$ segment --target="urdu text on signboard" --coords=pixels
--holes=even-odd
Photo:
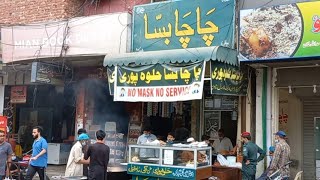
[[[133,68],[129,67],[116,66],[116,72],[115,79],[108,79],[114,82],[114,101],[141,102],[148,102],[183,101],[197,99],[202,99],[205,64],[205,61],[184,65],[175,65],[177,66],[160,64],[137,67]]]
[[[133,39],[132,52],[143,51],[163,50],[202,47],[213,46],[223,46],[232,48],[234,44],[234,20],[235,0],[219,0],[215,1],[201,0],[191,0],[189,1],[180,0],[176,1],[170,1],[137,6],[134,7],[134,18],[132,38]]]

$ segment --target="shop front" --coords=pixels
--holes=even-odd
[[[234,145],[236,144],[238,125],[241,120],[238,115],[239,103],[239,95],[246,95],[247,84],[245,74],[240,71],[236,53],[233,48],[234,20],[234,1],[209,3],[202,0],[186,3],[181,1],[171,2],[164,2],[134,7],[132,38],[132,52],[117,55],[107,54],[104,60],[104,64],[108,69],[108,79],[110,90],[113,94],[114,101],[120,101],[130,103],[140,103],[134,110],[141,116],[130,118],[128,130],[128,145],[137,144],[137,139],[142,133],[143,127],[150,126],[157,139],[165,141],[168,134],[184,127],[190,132],[189,136],[199,141],[202,135],[208,135],[211,140],[218,140],[218,128],[226,128],[226,135],[230,136]],[[189,169],[173,160],[175,152],[183,149],[161,148],[153,150],[160,153],[149,161],[142,164],[135,160],[140,158],[131,153],[142,146],[130,146],[128,172],[138,179],[150,177],[155,178],[197,179],[197,171],[200,166],[194,166]],[[211,161],[202,168],[210,167],[209,172],[212,172]],[[224,14],[224,19],[216,14]],[[207,151],[207,149],[199,149],[199,151]],[[208,178],[212,173],[206,173]],[[223,31],[225,27],[229,31]],[[173,174],[178,174],[174,178]]]
[[[257,69],[257,82],[256,80],[257,102],[262,104],[257,107],[256,114],[261,128],[262,134],[259,141],[265,147],[275,144],[273,134],[279,130],[281,130],[287,133],[287,141],[291,148],[291,152],[290,157],[292,161],[290,165],[291,178],[294,178],[299,171],[303,171],[303,179],[317,179],[320,177],[319,160],[319,115],[318,110],[319,100],[318,96],[319,86],[319,39],[317,31],[318,12],[313,9],[320,6],[319,2],[304,2],[254,9],[242,10],[240,13],[241,22],[240,27],[242,33],[240,36],[240,60],[244,63],[248,63]],[[254,39],[258,39],[263,40],[263,44],[258,45],[254,43]]]
[[[128,47],[129,31],[126,25],[131,23],[131,16],[127,13],[115,13],[84,17],[73,18],[68,21],[51,22],[32,25],[5,27],[1,29],[3,60],[7,74],[3,82],[6,86],[4,96],[4,113],[8,118],[10,133],[22,147],[26,151],[30,150],[33,140],[31,134],[33,125],[41,125],[44,129],[44,136],[50,144],[54,146],[62,144],[70,149],[79,128],[88,128],[85,120],[106,124],[106,116],[111,114],[117,110],[111,112],[101,108],[102,104],[111,102],[108,90],[106,72],[101,68],[104,54],[127,52]],[[49,156],[48,164],[66,164],[69,150],[64,148],[57,152],[52,152],[49,145],[49,152],[57,156]],[[123,104],[118,103],[118,109],[122,109]],[[95,139],[94,134],[91,133],[91,138]],[[120,129],[121,132],[126,131],[126,126],[124,130]],[[123,38],[114,38],[121,35]],[[127,114],[122,112],[116,112],[120,114]]]

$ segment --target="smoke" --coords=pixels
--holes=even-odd
[[[128,125],[129,119],[128,113],[127,113],[125,108],[125,104],[121,102],[113,102],[113,96],[110,96],[109,88],[107,82],[97,79],[86,79],[80,82],[80,86],[84,86],[86,90],[86,94],[85,96],[90,104],[87,103],[87,107],[93,107],[93,124],[97,125],[101,125],[102,130],[104,130],[106,122],[116,122],[117,128],[117,132],[127,134]],[[90,105],[92,102],[92,106]]]

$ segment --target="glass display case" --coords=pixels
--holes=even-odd
[[[133,175],[137,179],[142,176],[143,177],[153,177],[169,179],[200,179],[207,178],[211,176],[212,168],[211,160],[212,154],[211,147],[187,147],[165,146],[136,145],[130,145],[129,148],[128,169],[128,173]]]

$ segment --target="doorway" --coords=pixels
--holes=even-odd
[[[316,178],[319,179],[320,177],[320,117],[315,117],[314,122],[315,120],[315,127],[314,125],[315,129],[315,148],[316,164]]]

